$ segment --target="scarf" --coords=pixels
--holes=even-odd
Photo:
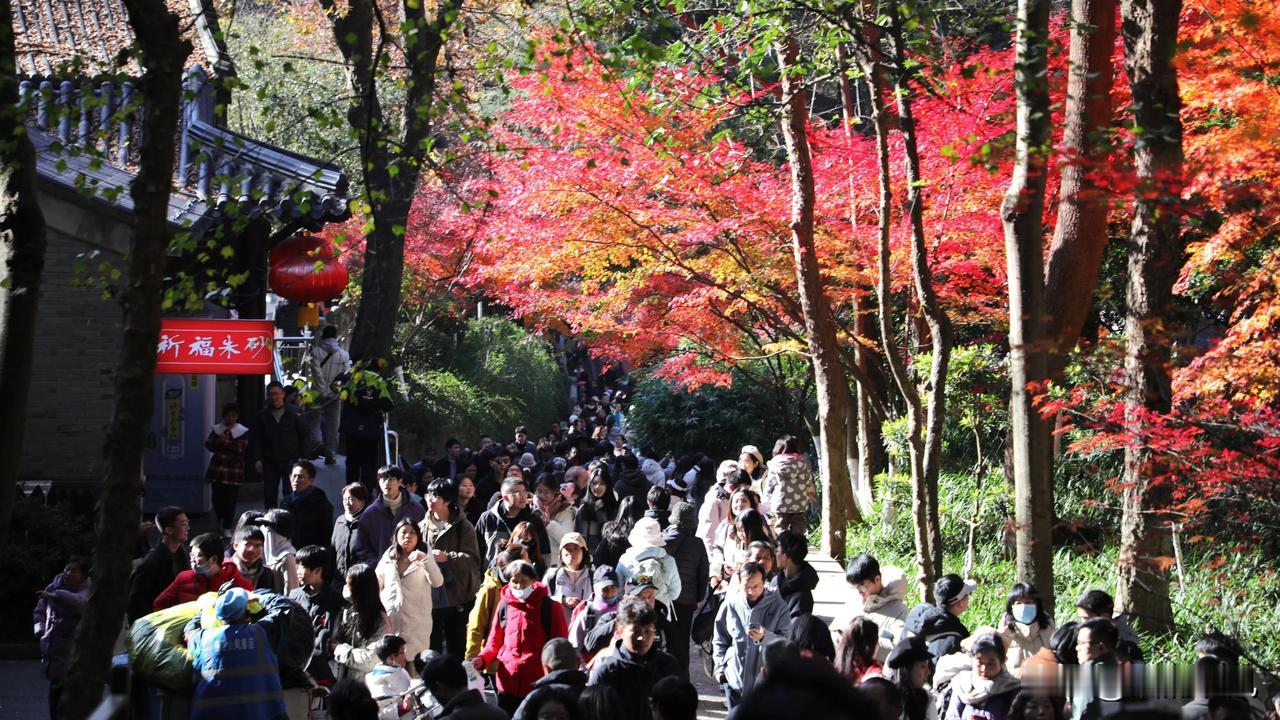
[[[961,701],[968,705],[974,705],[982,703],[993,697],[1020,687],[1020,682],[1003,669],[996,678],[990,680],[982,678],[972,671],[959,673],[952,681],[952,685]]]

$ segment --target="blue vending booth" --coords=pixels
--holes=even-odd
[[[211,508],[210,490],[204,481],[210,454],[204,447],[204,441],[214,423],[219,421],[216,400],[216,374],[156,374],[155,379],[155,395],[152,421],[144,455],[144,513],[153,513],[166,506],[179,506],[192,513],[208,512]]]

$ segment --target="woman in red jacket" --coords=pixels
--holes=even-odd
[[[227,582],[232,582],[234,586],[250,591],[254,589],[252,584],[241,575],[232,560],[224,560],[225,545],[221,537],[213,533],[206,533],[194,538],[190,559],[192,569],[180,572],[173,581],[154,601],[153,610],[161,610],[198,599],[204,593],[216,591]]]
[[[503,568],[510,581],[502,590],[501,598],[485,647],[473,662],[479,671],[498,660],[496,679],[499,707],[513,715],[524,697],[532,691],[533,683],[543,676],[541,653],[544,646],[550,639],[567,637],[567,625],[561,605],[550,597],[547,587],[539,581],[533,565],[523,560],[510,563]]]

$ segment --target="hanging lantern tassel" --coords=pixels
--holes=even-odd
[[[298,326],[313,328],[318,326],[319,322],[320,309],[318,304],[314,303],[308,303],[299,307],[298,314]]]

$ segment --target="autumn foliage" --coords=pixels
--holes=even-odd
[[[735,133],[744,108],[769,101],[769,86],[754,94],[725,93],[718,77],[694,67],[670,68],[641,78],[629,77],[580,48],[570,51],[546,44],[536,71],[509,77],[515,100],[498,118],[486,152],[473,165],[420,189],[407,237],[407,261],[415,275],[499,300],[528,324],[569,331],[587,339],[599,357],[657,366],[660,374],[689,386],[728,382],[727,368],[737,360],[805,349],[788,240],[788,173],[769,148]],[[1063,414],[1082,454],[1109,452],[1135,442],[1159,450],[1177,518],[1248,517],[1249,502],[1272,491],[1280,423],[1275,407],[1280,384],[1276,339],[1280,321],[1279,184],[1280,8],[1240,0],[1206,0],[1185,7],[1181,56],[1189,251],[1178,287],[1183,310],[1173,374],[1174,411],[1167,417],[1147,417],[1140,437],[1126,429],[1116,354],[1089,354],[1094,382],[1059,388],[1045,394],[1045,412]],[[1011,50],[980,50],[923,78],[916,99],[924,177],[925,221],[935,282],[962,344],[1002,336],[1006,310],[1004,246],[999,212],[1012,158],[1014,109]],[[816,116],[811,137],[817,193],[817,243],[826,289],[847,348],[856,342],[878,353],[877,339],[851,337],[853,303],[874,278],[877,189],[875,149],[870,138]],[[1115,84],[1112,154],[1094,172],[1100,191],[1113,200],[1113,241],[1124,239],[1133,191],[1125,82]],[[1058,18],[1050,70],[1054,113],[1062,112],[1066,72],[1066,23]],[[905,291],[909,275],[905,218],[899,205],[893,219],[894,288]],[[1056,216],[1057,172],[1051,174],[1045,215],[1046,245]],[[917,310],[905,303],[894,310],[911,318]],[[901,186],[902,167],[891,168]]]

